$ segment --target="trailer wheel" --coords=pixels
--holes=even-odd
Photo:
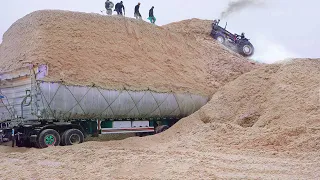
[[[60,142],[60,136],[58,132],[52,129],[44,129],[40,134],[38,139],[37,144],[39,148],[45,148],[51,146],[59,146]]]
[[[168,128],[169,130],[169,126],[165,125],[161,125],[161,126],[156,127],[156,129],[155,133],[158,134],[163,132],[167,130]]]
[[[68,130],[64,133],[63,134],[62,140],[65,146],[66,145],[71,145],[83,143],[84,139],[84,135],[80,130],[76,129],[70,129]]]
[[[65,133],[68,131],[65,131],[60,135],[61,139],[60,145],[63,146],[65,146],[66,145],[64,140],[65,138],[64,139],[65,135]]]

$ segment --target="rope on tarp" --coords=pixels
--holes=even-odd
[[[101,116],[102,116],[104,112],[108,110],[110,106],[110,109],[113,109],[111,107],[114,102],[119,98],[123,90],[119,93],[119,95],[113,100],[114,101],[110,103],[106,109],[104,109],[100,115]],[[112,112],[114,115],[115,118],[116,116],[113,111]],[[105,100],[107,101],[106,98]],[[103,96],[103,95],[102,94],[102,96]],[[104,98],[105,98],[105,97],[104,96]]]
[[[141,114],[137,105],[138,104],[139,104],[141,100],[142,100],[146,93],[146,91],[144,94],[137,103],[135,103],[133,98],[129,91],[128,92],[128,93],[134,104],[134,107],[130,109],[128,113],[125,114],[129,114],[136,106],[136,108],[140,117]]]
[[[103,95],[99,88],[97,88],[97,89],[106,102],[107,102],[108,106],[108,108],[109,106],[112,113],[114,117],[115,115],[115,114],[110,106],[109,102],[107,100]],[[102,114],[109,108],[106,109],[102,112],[100,116],[102,116]]]
[[[153,98],[157,104],[157,106],[154,110],[149,113],[150,114],[154,113],[155,111],[159,109],[160,115],[161,117],[161,111],[160,107],[167,99],[170,95],[171,94],[167,94],[166,99],[165,97],[164,101],[159,104],[158,103],[155,98],[153,94],[151,93],[153,92],[150,92]],[[146,114],[145,118],[147,116]]]
[[[79,106],[85,115],[85,112],[81,105],[80,104],[80,103],[82,100],[88,93],[91,89],[92,87],[88,89],[88,90],[80,100],[79,102],[71,91],[67,86],[64,87],[68,90],[75,100],[77,102],[75,106],[73,106],[70,110],[65,113],[64,113],[63,117],[68,113],[74,108],[78,105],[79,105]]]

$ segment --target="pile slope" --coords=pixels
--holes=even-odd
[[[217,122],[222,123],[231,122],[239,125],[243,127],[265,127],[269,128],[282,126],[291,127],[315,127],[320,128],[320,102],[319,98],[320,84],[320,59],[301,60],[297,59],[283,64],[275,64],[266,66],[248,73],[238,78],[234,81],[221,88],[218,92],[213,95],[212,99],[201,111],[202,117],[205,122]]]
[[[219,87],[223,86],[227,82],[229,82],[233,80],[244,72],[249,72],[247,68],[250,68],[253,64],[254,68],[263,66],[265,64],[257,64],[253,60],[246,59],[246,62],[243,62],[244,57],[237,53],[236,53],[225,47],[213,39],[210,35],[212,28],[213,20],[205,20],[194,18],[192,19],[184,20],[177,22],[175,22],[162,26],[164,29],[181,34],[186,38],[189,38],[201,43],[205,48],[213,54],[210,54],[212,60],[208,62],[207,70],[210,74],[213,79],[215,79],[214,83],[215,87]],[[249,62],[251,65],[247,65]],[[218,81],[215,80],[218,79]]]
[[[253,149],[262,152],[272,151],[283,152],[293,152],[304,153],[308,156],[315,153],[319,156],[320,144],[320,99],[319,95],[320,89],[320,59],[297,59],[290,62],[265,66],[245,74],[221,88],[212,97],[208,104],[203,107],[196,113],[180,121],[173,127],[159,137],[159,141],[164,141],[167,139],[182,138],[177,142],[173,141],[174,144],[187,144],[195,141],[197,147],[206,149],[212,147],[224,147],[241,150]]]
[[[109,17],[96,14],[91,14],[63,11],[47,10],[32,13],[15,22],[4,35],[0,51],[0,73],[13,70],[31,64],[49,64],[49,76],[44,80],[49,81],[63,81],[67,84],[82,85],[94,85],[109,89],[117,89],[144,90],[149,89],[159,92],[189,92],[197,94],[210,95],[224,84],[253,69],[258,66],[242,58],[231,54],[214,43],[207,44],[185,36],[180,33],[170,31],[162,27],[158,27],[142,21],[116,16]]]
[[[210,38],[210,34],[212,29],[212,25],[213,21],[211,20],[205,20],[194,18],[193,19],[183,20],[178,22],[174,22],[163,26],[164,28],[169,30],[175,32],[183,33],[185,35],[203,37],[207,37],[211,39],[212,41],[212,38]]]

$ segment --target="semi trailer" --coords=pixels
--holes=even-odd
[[[181,119],[195,112],[208,102],[208,97],[195,94],[170,92],[162,93],[156,92],[149,90],[139,91],[110,89],[98,87],[93,84],[90,86],[79,86],[66,83],[62,81],[51,82],[43,79],[49,74],[48,65],[28,65],[28,66],[8,72],[0,73],[0,142],[5,142],[12,141],[12,146],[17,146],[45,148],[49,146],[70,145],[82,143],[87,136],[96,136],[100,134],[127,133],[136,133],[140,135],[160,133],[164,131]]]

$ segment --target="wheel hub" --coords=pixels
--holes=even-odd
[[[49,146],[54,146],[55,142],[56,142],[56,138],[52,135],[48,135],[46,136],[45,137],[45,144]]]
[[[243,52],[246,54],[250,54],[251,52],[251,47],[247,45],[246,44],[243,48]]]
[[[224,42],[223,38],[219,36],[217,39],[220,43],[223,43]]]
[[[79,144],[80,142],[80,136],[76,134],[73,134],[70,136],[70,140],[71,144]]]

